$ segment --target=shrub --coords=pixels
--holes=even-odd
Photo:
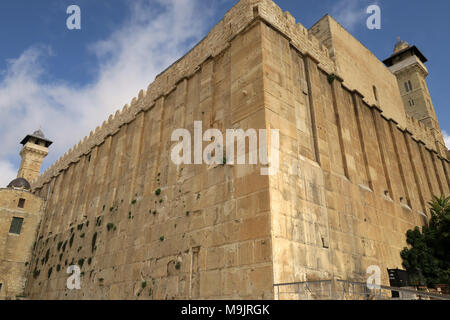
[[[418,227],[407,232],[407,243],[411,246],[400,253],[403,260],[403,265],[410,275],[412,284],[432,286],[438,284],[450,284],[450,197],[441,196],[440,198],[436,197],[430,203],[431,218],[428,225],[422,227],[422,230]]]

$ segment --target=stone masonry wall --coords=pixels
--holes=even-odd
[[[263,29],[264,88],[267,111],[267,120],[270,127],[280,129],[280,159],[281,167],[278,175],[270,177],[274,283],[287,283],[316,280],[341,279],[365,282],[367,266],[377,265],[382,269],[383,283],[389,285],[386,268],[401,268],[400,252],[406,245],[405,234],[407,230],[423,224],[432,195],[449,194],[449,162],[425,146],[423,142],[413,139],[411,133],[398,127],[397,123],[383,116],[380,109],[365,103],[362,94],[345,86],[339,78],[330,83],[328,75],[311,56],[302,54],[280,33],[265,25]]]
[[[32,263],[27,292],[31,298],[48,299],[112,299],[231,298],[250,299],[273,298],[273,283],[333,278],[362,280],[367,265],[378,264],[382,269],[400,266],[399,252],[405,245],[405,230],[423,223],[426,204],[432,194],[449,193],[449,163],[399,128],[395,122],[382,116],[379,108],[367,106],[360,93],[343,85],[339,78],[330,83],[328,75],[336,71],[326,49],[287,13],[283,13],[272,1],[242,1],[236,5],[202,42],[158,77],[148,89],[74,148],[34,182],[35,193],[48,200]],[[280,128],[280,172],[271,178],[260,176],[260,166],[213,166],[199,165],[175,166],[170,159],[170,137],[174,129],[186,128],[192,133],[195,120],[203,120],[204,129],[255,128]],[[82,265],[82,290],[66,290],[66,267],[71,264]]]
[[[39,275],[30,279],[28,291],[35,298],[61,298],[102,297],[117,298],[142,296],[147,298],[196,297],[269,297],[272,289],[271,247],[269,211],[268,179],[260,176],[258,167],[232,169],[227,166],[216,168],[206,174],[203,168],[181,168],[179,173],[168,164],[170,133],[182,124],[191,128],[194,120],[207,119],[205,124],[223,129],[235,126],[243,128],[265,128],[262,94],[262,78],[261,57],[251,59],[248,49],[260,54],[261,46],[257,35],[254,43],[242,42],[245,33],[255,19],[261,19],[292,37],[289,41],[321,60],[321,67],[331,72],[334,67],[326,49],[287,13],[283,13],[272,1],[243,0],[230,10],[225,17],[195,48],[157,77],[151,85],[121,111],[112,116],[53,165],[33,183],[36,193],[42,196],[49,195],[49,202],[40,233],[33,269],[39,271]],[[63,270],[71,263],[80,263],[89,269],[88,289],[79,292],[66,292],[65,286],[66,275]],[[154,194],[157,189],[171,190],[162,200]],[[206,199],[202,200],[201,190],[209,190]],[[185,112],[183,123],[177,123],[178,118]],[[145,283],[146,296],[139,287]],[[48,251],[51,258],[42,260]],[[184,103],[186,110],[177,108]],[[247,94],[243,95],[241,86]]]
[[[31,270],[39,270],[39,275],[30,277],[27,291],[31,298],[48,299],[137,299],[238,298],[260,299],[272,297],[272,273],[268,178],[260,175],[260,166],[240,166],[174,165],[170,159],[171,135],[176,128],[187,128],[193,134],[194,120],[203,120],[204,130],[211,128],[265,128],[261,34],[261,24],[254,24],[232,40],[229,47],[220,55],[205,61],[195,74],[179,83],[171,93],[158,99],[155,105],[147,107],[151,100],[141,99],[144,108],[133,121],[120,127],[116,133],[39,189],[38,194],[42,196],[49,195],[46,213],[43,221]],[[66,287],[66,268],[72,264],[82,266],[82,290],[69,291]]]
[[[5,298],[12,299],[24,296],[24,289],[30,268],[33,245],[35,242],[44,203],[42,199],[26,191],[10,189],[0,189],[0,283],[2,284],[0,292],[0,300]],[[9,233],[13,218],[22,218],[23,222],[20,234],[15,234]],[[25,199],[24,208],[18,208],[19,199]]]
[[[378,105],[382,110],[384,115],[395,120],[402,129],[406,127],[405,111],[400,93],[396,76],[368,49],[334,19],[327,15],[308,30],[324,43],[332,55],[336,65],[337,74],[344,80],[344,84],[349,88],[359,90],[364,96],[364,100],[370,105]]]

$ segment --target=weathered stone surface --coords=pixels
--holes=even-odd
[[[335,75],[345,64],[336,62],[327,47],[314,36],[316,30],[308,31],[269,0],[241,0],[195,48],[156,78],[149,88],[59,160],[33,183],[35,195],[47,200],[29,270],[40,270],[39,275],[28,275],[26,294],[33,299],[272,299],[274,283],[338,278],[365,282],[367,266],[379,265],[381,269],[401,267],[400,251],[405,245],[405,231],[423,223],[426,206],[432,195],[449,192],[449,161],[432,150],[434,139],[421,139],[417,132],[428,138],[427,130],[405,131],[409,123],[395,101],[389,101],[390,91],[379,87],[379,106],[373,106],[364,96],[369,81],[384,82],[383,73],[391,83],[393,78],[379,62],[368,68],[367,80],[359,73],[348,79],[339,79],[353,73],[348,70]],[[261,165],[176,165],[170,160],[172,131],[185,127],[193,136],[194,122],[201,120],[205,129],[280,129],[280,170],[271,177],[260,175]],[[67,290],[66,285],[68,265],[82,263],[82,290]],[[341,56],[363,50],[353,40],[351,48],[340,52]],[[383,274],[383,283],[388,284],[387,274]],[[48,251],[48,261],[42,262]],[[334,50],[342,50],[343,43]]]

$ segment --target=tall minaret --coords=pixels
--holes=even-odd
[[[428,60],[426,58],[416,46],[410,46],[407,42],[403,41],[399,37],[394,49],[393,55],[384,61],[385,64],[397,78],[406,113],[408,116],[413,117],[431,129],[433,133],[438,153],[445,157],[447,152],[440,127],[436,115],[435,111],[427,84],[426,79],[428,75],[428,71],[425,64]]]
[[[23,178],[30,182],[37,178],[40,174],[41,167],[43,160],[48,154],[48,148],[53,142],[47,139],[46,138],[41,130],[37,130],[32,134],[25,137],[21,142],[23,147],[20,153],[22,159],[20,167],[18,174],[18,178]]]

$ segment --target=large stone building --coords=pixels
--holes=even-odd
[[[427,217],[427,203],[434,195],[449,194],[449,160],[425,81],[425,58],[416,47],[400,42],[392,56],[383,63],[328,15],[308,30],[270,0],[242,0],[236,4],[197,46],[157,77],[150,86],[73,148],[32,183],[34,195],[45,200],[43,215],[29,267],[25,294],[32,299],[170,299],[226,298],[249,299],[274,298],[274,284],[318,280],[338,279],[365,281],[367,266],[377,265],[382,269],[401,267],[400,251],[405,245],[406,230],[425,224]],[[214,128],[223,131],[230,128],[280,130],[280,167],[276,175],[261,176],[261,165],[176,165],[170,160],[172,132],[181,127],[194,131],[194,121],[203,121],[203,130]],[[81,267],[81,290],[69,290],[66,285],[68,265]],[[383,284],[389,284],[387,272],[382,278]]]

